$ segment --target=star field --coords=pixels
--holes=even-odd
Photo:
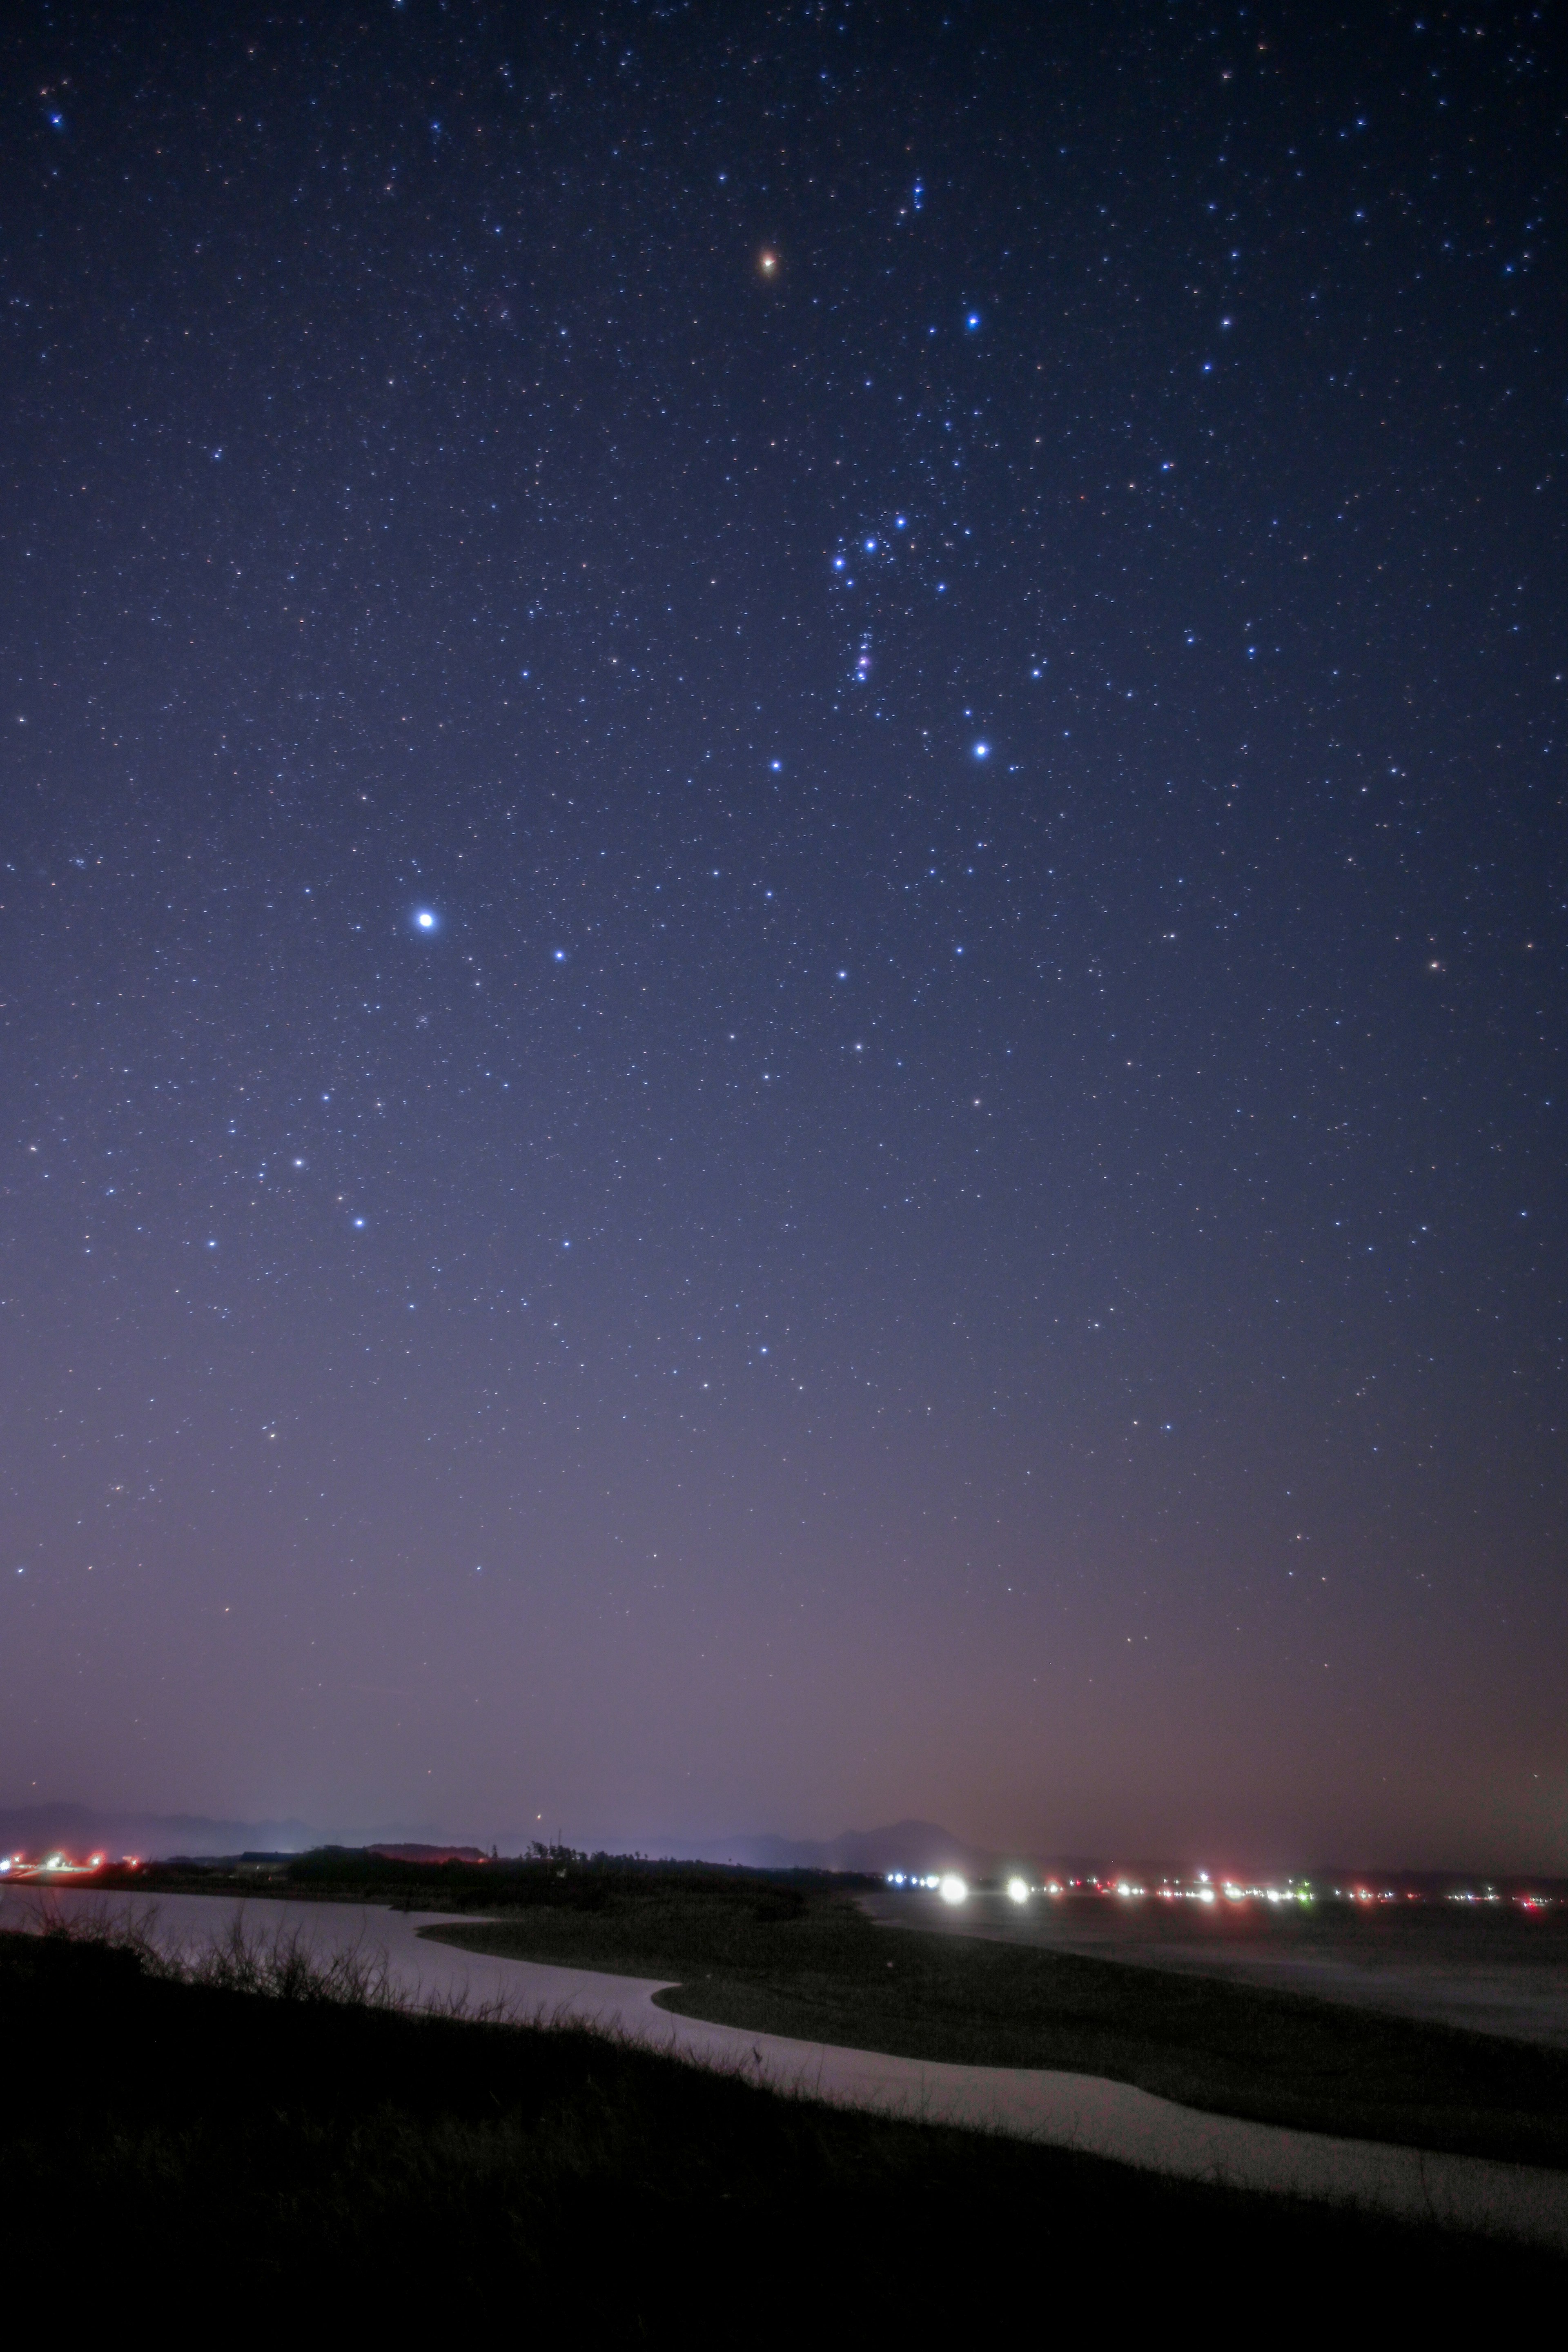
[[[626,1845],[922,1814],[1024,1847],[1229,1840],[1226,1854],[1568,1865],[1568,1601],[1563,1584],[1562,99],[1539,10],[1026,9],[612,6],[513,13],[413,1],[361,12],[49,11],[5,36],[0,1049],[5,1075],[3,1785],[14,1792],[506,1838],[543,1812],[579,1842]]]

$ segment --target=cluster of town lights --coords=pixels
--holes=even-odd
[[[62,1853],[55,1852],[35,1862],[20,1853],[0,1858],[0,1877],[7,1876],[17,1879],[58,1878],[91,1875],[106,1867],[110,1857],[100,1852],[81,1862],[73,1861]],[[125,1856],[120,1858],[121,1866],[140,1868],[140,1857]]]
[[[1130,1901],[1194,1902],[1211,1906],[1220,1900],[1234,1905],[1310,1906],[1322,1898],[1309,1881],[1290,1879],[1281,1885],[1222,1878],[1216,1887],[1206,1872],[1198,1872],[1195,1882],[1166,1879],[1152,1886],[1128,1876],[1047,1879],[1037,1884],[1016,1873],[1000,1883],[986,1881],[974,1889],[958,1872],[929,1874],[897,1871],[887,1874],[888,1885],[935,1893],[946,1904],[956,1907],[969,1901],[972,1892],[984,1895],[999,1893],[1016,1906],[1026,1906],[1037,1894],[1053,1897],[1081,1895]],[[1330,1889],[1331,1898],[1355,1906],[1425,1902],[1429,1897],[1412,1890],[1373,1889],[1358,1885]],[[1498,1904],[1507,1900],[1528,1913],[1542,1913],[1552,1907],[1556,1898],[1531,1892],[1505,1897],[1489,1886],[1484,1892],[1449,1891],[1445,1899],[1462,1904]]]
[[[1055,1897],[1078,1893],[1140,1899],[1152,1891],[1125,1878],[1107,1882],[1095,1878],[1065,1882],[1050,1878],[1037,1885],[1016,1873],[1003,1882],[1000,1891],[1016,1906],[1025,1906],[1037,1893]],[[960,1873],[925,1874],[896,1871],[886,1874],[888,1885],[937,1893],[944,1903],[956,1906],[967,1901],[973,1889]],[[1163,1884],[1152,1891],[1163,1900],[1189,1899],[1212,1904],[1216,1895],[1205,1873],[1199,1874],[1204,1883],[1197,1885]],[[1234,1899],[1246,1899],[1265,1890],[1226,1886],[1224,1892]],[[1277,1891],[1268,1890],[1269,1900],[1283,1900]],[[981,1894],[994,1891],[991,1885],[981,1885]],[[1300,1899],[1310,1899],[1305,1892]]]

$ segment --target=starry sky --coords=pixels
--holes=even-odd
[[[1563,94],[1533,7],[716,5],[272,7],[32,6],[8,21],[1,152],[0,1379],[0,1796],[225,1813],[667,1849],[747,1829],[811,1835],[915,1813],[994,1845],[1568,1869],[1563,1238]]]

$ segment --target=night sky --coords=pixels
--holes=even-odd
[[[1082,6],[377,5],[18,8],[4,56],[0,677],[1,1797],[184,1811],[669,1850],[747,1829],[814,1836],[912,1813],[1016,1850],[1568,1868],[1568,1567],[1564,1556],[1563,97],[1541,8]]]

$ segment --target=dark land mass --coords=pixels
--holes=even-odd
[[[464,1948],[675,1980],[660,2002],[679,2013],[756,2031],[930,2060],[1053,2069],[1110,2076],[1194,2107],[1317,2131],[1544,2165],[1568,2166],[1568,2053],[1231,1980],[1164,1972],[1059,1950],[873,1924],[852,1895],[819,1881],[757,1883],[715,1873],[642,1879],[589,1866],[537,1881],[507,1916],[429,1932]]]
[[[127,2310],[129,2297],[218,2297],[231,2318],[237,2292],[276,2327],[336,2310],[571,2325],[586,2340],[757,2343],[858,2321],[921,2339],[1015,2291],[1062,2309],[1147,2291],[1152,2313],[1167,2282],[1223,2281],[1227,2299],[1303,2282],[1326,2310],[1477,2313],[1562,2291],[1565,2266],[1550,2256],[1280,2200],[1163,2181],[1093,2158],[993,2137],[828,2109],[579,2032],[492,2026],[167,1981],[146,1973],[133,1953],[59,1937],[0,1935],[0,2031],[8,2057],[0,2179],[12,2268],[56,2284],[75,2315]]]
[[[247,1851],[225,1855],[176,1855],[132,1868],[112,1865],[74,1875],[70,1883],[117,1892],[174,1892],[382,1903],[402,1909],[507,1910],[540,1906],[593,1906],[614,1887],[632,1886],[696,1891],[728,1885],[742,1889],[767,1886],[817,1892],[870,1892],[885,1883],[878,1876],[801,1867],[766,1868],[584,1853],[570,1847],[542,1846],[528,1856],[480,1858],[474,1849],[381,1844],[363,1847],[319,1846],[302,1853]]]

